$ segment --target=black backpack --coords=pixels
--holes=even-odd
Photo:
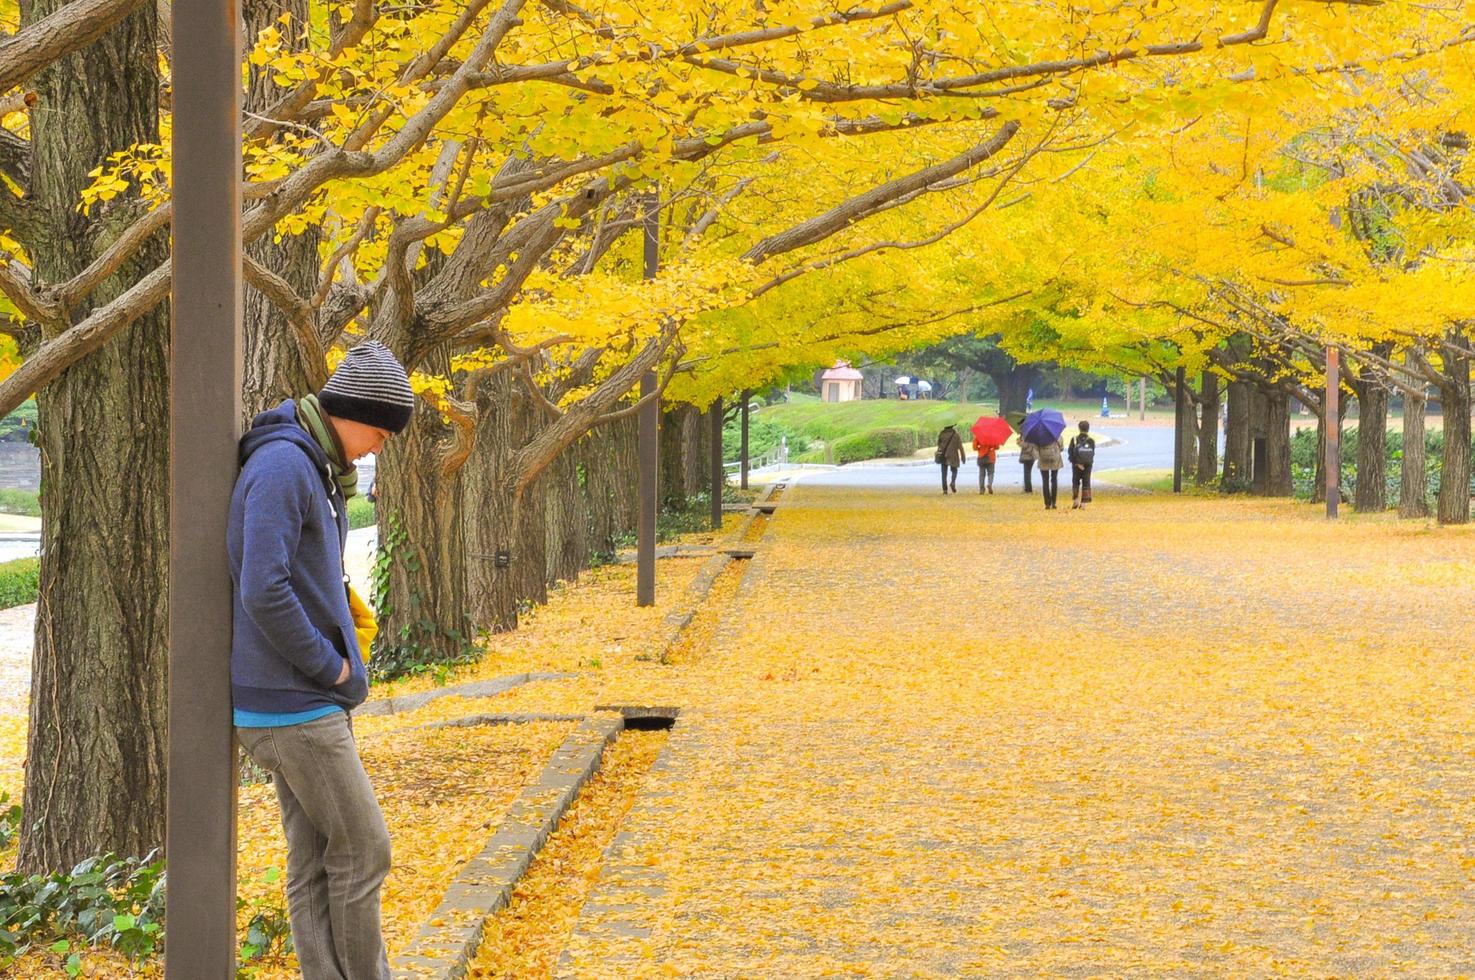
[[[1073,442],[1073,462],[1085,466],[1091,466],[1094,461],[1095,444],[1089,437],[1078,437]]]

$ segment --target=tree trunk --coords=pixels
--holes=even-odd
[[[683,418],[682,439],[682,477],[684,493],[688,500],[698,496],[706,497],[710,490],[710,425],[709,414],[691,406]]]
[[[1273,390],[1267,393],[1265,422],[1266,454],[1267,469],[1263,492],[1266,496],[1289,497],[1294,493],[1289,427],[1290,417],[1290,394],[1281,390]]]
[[[636,423],[634,418],[624,418],[605,424],[583,439],[576,447],[584,472],[584,489],[590,513],[590,547],[594,551],[612,554],[622,538],[634,531],[638,515],[638,500],[631,475],[636,471]]]
[[[324,365],[306,365],[301,348],[285,315],[249,284],[244,288],[243,389],[243,428],[257,414],[287,398],[298,398],[315,390],[314,372],[322,373]],[[312,228],[300,235],[285,235],[277,242],[274,235],[265,235],[246,247],[246,252],[262,266],[284,278],[300,296],[311,296],[317,288],[319,229]],[[308,24],[309,6],[306,0],[246,0],[243,6],[244,38],[248,46],[262,30],[274,25],[283,14],[290,14],[294,25]],[[263,114],[285,93],[273,80],[277,72],[269,66],[249,65],[245,109]],[[300,29],[281,32],[286,49],[300,50],[307,44]]]
[[[577,453],[572,449],[558,455],[544,475],[546,579],[549,586],[559,581],[576,581],[580,572],[587,566],[589,555],[589,511],[580,482],[580,465]]]
[[[1175,431],[1180,444],[1179,455],[1182,482],[1186,483],[1194,478],[1197,462],[1197,431],[1194,404],[1185,382],[1181,403],[1177,397],[1176,384],[1171,381],[1168,386],[1170,395],[1174,397],[1175,419]]]
[[[1470,520],[1470,459],[1471,427],[1470,364],[1468,358],[1446,353],[1444,359],[1443,383],[1439,385],[1443,418],[1443,462],[1437,508],[1438,521],[1442,524],[1465,524]],[[1453,345],[1469,351],[1469,343],[1457,333],[1452,333],[1449,339]]]
[[[1218,470],[1218,441],[1220,404],[1218,375],[1210,371],[1203,371],[1201,378],[1200,412],[1198,442],[1198,457],[1194,483],[1204,485],[1213,480]]]
[[[1252,443],[1251,436],[1251,384],[1243,381],[1233,381],[1228,385],[1227,416],[1225,426],[1225,447],[1223,476],[1221,489],[1227,492],[1244,492],[1250,488]]]
[[[516,627],[520,602],[544,594],[547,570],[545,517],[529,513],[546,505],[537,480],[518,498],[512,454],[526,443],[538,421],[532,418],[534,409],[519,382],[502,374],[483,385],[477,399],[480,418],[475,446],[468,461],[464,500],[466,521],[456,532],[468,542],[467,588],[470,616],[477,627],[498,632]]]
[[[1388,391],[1367,368],[1362,368],[1357,386],[1357,394],[1359,410],[1358,445],[1354,507],[1357,512],[1381,512],[1387,509],[1387,441],[1386,436],[1388,401]],[[1380,350],[1380,354],[1387,356],[1387,350]]]
[[[1025,411],[1028,390],[1034,386],[1039,377],[1039,370],[1030,365],[1020,365],[1007,372],[990,372],[991,376],[999,393],[1000,407],[1000,415],[1005,416],[1012,412],[1021,412]]]
[[[161,307],[64,372],[39,393],[38,443],[42,459],[43,552],[34,649],[19,869],[30,873],[67,868],[103,850],[139,856],[163,843],[165,786],[168,542],[168,314]],[[90,221],[76,211],[81,191],[110,154],[138,143],[159,143],[156,8],[146,4],[85,50],[57,62],[35,78],[39,109],[32,114],[32,201],[45,231],[30,245],[37,285],[59,283],[82,271],[137,213],[128,197],[103,204]],[[115,298],[166,257],[166,237],[161,234],[94,293],[74,317]],[[64,7],[64,0],[36,0],[22,6],[24,25]]]
[[[1401,479],[1400,488],[1399,516],[1403,518],[1423,518],[1429,516],[1425,429],[1427,401],[1423,398],[1414,398],[1405,394],[1403,400]]]
[[[463,466],[451,466],[452,438],[435,407],[419,399],[414,416],[405,431],[389,441],[378,462],[380,548],[389,550],[387,592],[376,596],[381,632],[374,648],[375,667],[383,669],[410,662],[436,662],[457,658],[467,650],[471,634],[466,592],[466,551],[462,520]],[[445,370],[444,363],[429,370]]]
[[[662,407],[659,429],[659,473],[658,482],[661,510],[671,512],[683,511],[687,504],[687,494],[685,448],[685,431],[687,417],[696,411],[692,406],[679,404]]]

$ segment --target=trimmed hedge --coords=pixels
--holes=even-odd
[[[0,610],[34,603],[38,601],[39,587],[39,558],[31,557],[0,563]]]
[[[38,492],[20,489],[0,489],[0,513],[36,517],[41,517],[41,510]]]
[[[372,526],[376,523],[375,505],[361,495],[348,499],[347,508],[350,530],[354,530]]]
[[[832,447],[834,464],[841,464],[884,457],[910,457],[918,448],[917,432],[914,428],[897,426],[873,429],[836,440]]]

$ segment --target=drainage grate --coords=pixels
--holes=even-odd
[[[618,705],[596,705],[594,711],[599,712],[618,712],[624,718],[624,727],[629,730],[644,731],[669,730],[674,726],[681,710],[673,706]]]

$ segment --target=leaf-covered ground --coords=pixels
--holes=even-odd
[[[662,561],[658,608],[634,610],[632,567],[605,568],[562,590],[458,680],[538,669],[578,673],[485,699],[443,698],[414,713],[356,723],[401,856],[385,903],[393,949],[401,947],[461,862],[484,842],[507,803],[563,736],[559,725],[409,732],[412,725],[479,712],[584,712],[602,703],[674,704],[684,709],[658,767],[646,775],[653,744],[621,743],[522,888],[523,901],[495,920],[477,968],[482,976],[551,974],[612,975],[1326,974],[1475,973],[1475,848],[1475,668],[1467,654],[1475,616],[1475,530],[1355,517],[1328,525],[1313,508],[1277,502],[1101,493],[1089,512],[1046,512],[1022,493],[977,497],[799,486],[787,490],[751,561],[724,574],[665,665],[652,658],[663,618],[701,565],[700,558]],[[268,894],[253,875],[282,861],[268,789],[243,790],[241,870],[246,895]],[[18,794],[24,719],[0,718],[0,786]],[[115,975],[116,960],[97,959],[97,975]]]
[[[1269,502],[1100,495],[1089,512],[1046,512],[1024,495],[943,497],[797,486],[789,491],[710,646],[670,674],[661,689],[625,693],[685,705],[661,777],[626,820],[633,839],[610,866],[569,947],[571,971],[745,975],[1192,973],[1447,974],[1475,971],[1469,937],[1475,930],[1475,703],[1469,637],[1475,622],[1475,532],[1374,519],[1325,523],[1312,508]]]

